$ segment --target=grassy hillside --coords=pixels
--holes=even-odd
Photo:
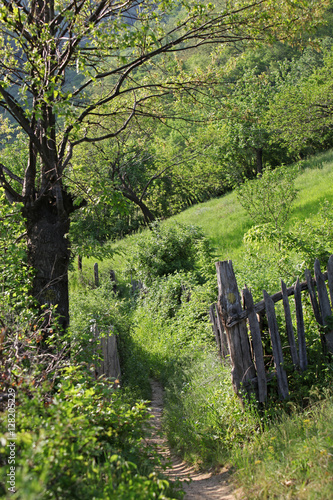
[[[163,222],[163,224],[170,225],[177,222],[188,225],[190,224],[199,226],[210,240],[214,249],[214,260],[221,260],[232,259],[235,264],[242,259],[244,250],[243,235],[253,224],[251,220],[237,199],[235,192],[231,192],[221,198],[213,199],[207,202],[196,205]],[[333,202],[333,152],[332,150],[316,156],[299,164],[299,174],[296,179],[295,184],[298,191],[297,198],[293,206],[289,228],[301,221],[311,217],[315,218],[321,204],[326,200]],[[132,252],[137,240],[138,235],[134,234],[110,245],[115,254],[113,258],[99,262],[100,269],[106,271],[111,268],[116,270],[122,281],[128,265],[128,259]],[[96,259],[85,259],[84,265],[86,269],[91,269]],[[75,284],[75,279],[72,275],[72,283]]]

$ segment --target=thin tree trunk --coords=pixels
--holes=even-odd
[[[123,191],[121,191],[122,195],[126,198],[133,202],[135,204],[140,208],[144,217],[146,224],[150,224],[150,223],[155,221],[155,216],[141,199],[132,192],[130,193]]]
[[[255,149],[256,155],[256,164],[257,174],[260,174],[261,176],[263,169],[263,149],[261,148],[257,148]]]

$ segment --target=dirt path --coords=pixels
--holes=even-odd
[[[232,493],[230,486],[228,484],[228,470],[222,469],[219,473],[201,472],[195,471],[195,469],[171,454],[167,444],[166,438],[156,435],[150,440],[156,444],[166,460],[171,461],[172,466],[165,471],[166,476],[172,481],[178,480],[182,482],[182,485],[185,492],[184,500],[235,500],[236,498]],[[155,381],[151,381],[152,391],[151,412],[153,416],[153,425],[158,432],[161,428],[161,417],[163,410],[163,390],[161,385]]]

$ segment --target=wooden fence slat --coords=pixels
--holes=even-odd
[[[121,375],[120,366],[118,355],[117,346],[117,338],[115,334],[113,334],[112,329],[106,337],[101,338],[101,342],[103,355],[103,373],[106,377],[119,379]]]
[[[264,360],[261,335],[259,323],[256,314],[254,310],[254,304],[252,295],[249,289],[246,287],[243,291],[243,297],[245,306],[248,311],[248,319],[251,333],[254,355],[254,359],[257,373],[258,387],[258,396],[259,402],[265,402],[267,399],[267,384]]]
[[[219,294],[218,303],[218,309],[227,335],[231,361],[232,365],[232,380],[235,392],[240,393],[242,383],[245,387],[248,381],[255,377],[255,370],[252,359],[247,329],[246,320],[241,321],[231,328],[227,327],[228,316],[238,316],[242,312],[241,301],[236,280],[231,261],[216,262],[217,277]]]
[[[95,263],[94,266],[94,278],[95,286],[98,287],[99,285],[99,280],[98,267],[98,263]]]
[[[310,270],[306,269],[305,271],[305,275],[308,287],[309,294],[316,321],[320,324],[321,324],[322,326],[323,322],[318,302],[315,288],[314,287],[314,281],[311,274]]]
[[[232,327],[240,321],[247,318],[247,312],[246,310],[236,315],[230,316],[227,321],[227,325],[225,326]],[[255,304],[255,312],[259,314],[265,312],[265,304],[264,300],[263,300]],[[282,292],[280,291],[270,296],[274,303],[279,302],[282,298]],[[300,283],[301,292],[308,289],[308,285],[307,281]],[[290,296],[294,294],[294,286],[290,286],[292,287],[287,288],[287,295]],[[327,272],[322,274],[324,281],[327,279]]]
[[[114,270],[110,269],[109,273],[110,279],[111,282],[113,286],[112,287],[113,292],[116,293],[117,289],[117,283],[116,274]]]
[[[300,370],[305,371],[308,365],[306,349],[305,334],[303,314],[302,308],[301,295],[300,285],[299,278],[297,278],[294,291],[295,303],[296,312],[297,332],[298,337],[299,357]]]
[[[326,317],[331,316],[331,310],[325,281],[324,276],[321,272],[319,259],[316,259],[314,268],[317,287],[319,302],[323,324],[323,325],[327,325]],[[333,354],[333,331],[327,331],[324,335],[326,346],[329,352]]]
[[[323,324],[325,324],[325,318],[331,315],[331,310],[328,296],[326,286],[320,267],[320,263],[318,259],[316,259],[314,268],[317,288],[318,292],[319,302],[321,313],[323,321]]]
[[[328,281],[330,295],[332,308],[333,306],[333,255],[331,255],[328,261],[327,267]]]
[[[214,305],[211,305],[209,309],[209,315],[216,341],[218,349],[218,351],[220,359],[222,359],[222,353],[221,349],[220,338],[217,323],[215,315],[215,310]]]
[[[121,375],[121,371],[117,347],[117,340],[116,336],[112,332],[112,327],[110,328],[110,332],[106,335],[100,338],[100,333],[96,322],[91,325],[91,331],[96,342],[96,349],[95,354],[99,349],[101,355],[99,360],[95,362],[95,373],[97,378],[102,375],[111,378],[119,378]]]
[[[220,337],[220,342],[222,351],[222,355],[224,358],[228,356],[229,352],[228,342],[226,333],[221,321],[219,312],[217,304],[215,304],[216,319]]]
[[[295,367],[298,367],[299,363],[296,344],[294,333],[288,297],[286,284],[281,279],[281,288],[284,311],[286,324],[286,328],[288,339],[291,356],[292,362]]]
[[[277,375],[278,388],[280,396],[283,399],[287,398],[289,394],[288,384],[287,377],[286,373],[283,367],[283,357],[281,341],[280,336],[278,331],[278,327],[275,312],[274,303],[272,299],[265,290],[263,292],[265,304],[266,313],[268,322],[269,331],[271,339],[274,361],[276,369]]]

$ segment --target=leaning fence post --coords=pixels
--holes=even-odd
[[[331,309],[329,300],[327,292],[326,284],[322,272],[321,274],[320,263],[317,258],[315,261],[314,269],[317,288],[320,308],[323,322],[323,325],[327,325],[327,320],[326,318],[331,316]],[[324,335],[326,346],[329,352],[333,354],[333,331],[329,329]]]
[[[316,321],[322,326],[323,322],[317,299],[316,293],[313,282],[313,277],[312,279],[311,272],[307,269],[305,269],[305,275],[309,294]]]
[[[227,337],[223,326],[221,320],[217,304],[215,304],[215,308],[217,324],[220,336],[220,340],[222,352],[222,355],[224,358],[228,356],[229,352]]]
[[[248,334],[247,329],[246,319],[240,319],[239,317],[242,312],[241,300],[231,260],[216,263],[219,298],[218,296],[218,309],[227,335],[231,361],[232,365],[232,381],[235,392],[239,395],[242,383],[246,389],[248,384],[256,375],[252,359]]]
[[[282,350],[281,339],[278,331],[278,327],[275,312],[274,303],[272,299],[265,290],[263,292],[265,304],[266,313],[271,340],[274,362],[277,374],[278,389],[281,399],[285,399],[289,394],[287,376],[285,371],[283,367],[283,362],[284,362]]]
[[[305,334],[303,314],[302,308],[301,295],[300,282],[298,276],[294,289],[294,293],[296,313],[297,331],[298,336],[299,358],[300,370],[305,371],[308,365],[306,349]]]
[[[265,368],[263,351],[262,342],[259,323],[254,308],[254,304],[252,295],[249,289],[246,286],[243,290],[243,297],[246,309],[248,312],[248,318],[252,339],[255,363],[257,373],[258,383],[258,396],[259,402],[265,402],[267,398],[267,382]]]
[[[292,362],[295,367],[298,367],[299,364],[296,344],[290,309],[286,285],[282,279],[281,282],[281,287],[283,303],[285,316],[286,325],[286,329],[288,338]]]

